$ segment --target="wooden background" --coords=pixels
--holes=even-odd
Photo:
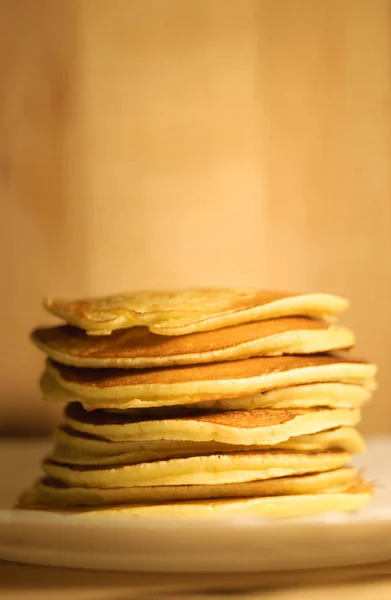
[[[391,283],[390,0],[51,0],[0,0],[0,88],[1,316],[0,429],[3,433],[47,431],[58,416],[58,408],[40,402],[37,381],[43,359],[27,340],[28,331],[37,323],[48,321],[39,305],[43,294],[70,296],[144,287],[229,284],[333,292],[348,296],[353,304],[344,321],[358,330],[358,354],[379,363],[381,387],[372,406],[365,410],[365,432],[391,432],[390,305]]]

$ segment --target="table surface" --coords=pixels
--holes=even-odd
[[[274,600],[329,600],[332,594],[333,600],[352,598],[356,600],[391,600],[391,562],[364,566],[339,569],[323,569],[278,573],[224,574],[204,575],[196,574],[95,572],[24,565],[0,561],[0,597],[5,600],[62,600],[77,600],[189,600],[204,599],[217,600],[229,597],[252,600],[270,597]],[[0,508],[10,507],[18,493],[34,479],[39,472],[41,458],[49,448],[47,440],[24,440],[5,440],[0,443]]]

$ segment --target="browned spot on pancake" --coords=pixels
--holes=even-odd
[[[305,413],[316,413],[320,409],[255,409],[250,411],[245,410],[241,411],[232,411],[209,413],[203,413],[183,416],[169,417],[173,420],[200,422],[207,422],[230,427],[248,428],[261,427],[266,427],[283,424]],[[135,418],[131,412],[123,415],[119,413],[112,413],[103,410],[87,411],[78,403],[73,403],[67,406],[66,412],[67,416],[75,420],[99,426],[100,425],[117,424],[119,425],[156,420],[147,414],[142,418]],[[159,420],[164,419],[163,415]]]
[[[245,428],[255,428],[268,427],[277,425],[281,425],[309,411],[301,409],[256,409],[249,411],[232,411],[212,414],[196,415],[192,417],[181,417],[180,420],[184,420],[200,422],[207,422],[228,427]],[[316,412],[315,408],[310,412]]]
[[[242,360],[207,364],[154,369],[118,369],[114,368],[98,369],[73,367],[60,364],[53,361],[47,362],[55,368],[66,381],[90,387],[103,388],[140,385],[186,383],[192,381],[208,381],[231,380],[263,376],[291,370],[331,365],[341,363],[359,363],[359,361],[328,354],[314,354],[314,355],[263,357],[259,357]]]
[[[196,333],[179,336],[163,336],[152,333],[145,327],[136,327],[129,329],[115,331],[109,336],[88,336],[83,330],[69,326],[64,326],[35,329],[31,338],[53,350],[59,351],[73,357],[85,358],[106,359],[158,358],[210,352],[231,348],[246,343],[289,331],[301,331],[326,330],[329,326],[321,321],[304,317],[285,317],[244,324],[206,332]]]

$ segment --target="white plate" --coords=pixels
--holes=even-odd
[[[376,498],[369,506],[353,514],[334,513],[310,518],[276,520],[255,518],[236,518],[212,521],[137,519],[98,517],[93,520],[33,511],[14,511],[10,509],[0,510],[0,559],[44,565],[96,569],[109,569],[129,571],[161,571],[244,572],[339,566],[377,562],[391,559],[391,438],[378,438],[369,443],[368,453],[361,459],[359,465],[364,467],[366,476],[373,481],[377,489]]]

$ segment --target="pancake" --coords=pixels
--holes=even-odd
[[[370,400],[372,393],[370,388],[376,388],[373,379],[370,386],[364,387],[359,385],[340,383],[306,384],[274,389],[255,395],[236,398],[225,398],[221,400],[199,401],[186,397],[172,399],[150,399],[146,400],[136,399],[126,403],[122,402],[120,408],[121,412],[141,413],[153,411],[158,416],[161,409],[165,411],[169,408],[176,410],[183,409],[196,411],[213,410],[217,411],[232,410],[246,410],[256,408],[311,408],[321,406],[333,408],[358,408]],[[60,401],[65,402],[80,401],[87,409],[91,408],[88,401],[84,402],[80,397],[61,386],[46,370],[41,379],[41,391],[44,399],[51,401]],[[118,403],[107,401],[106,406],[112,410],[118,409]]]
[[[236,516],[292,517],[307,516],[318,513],[334,511],[354,511],[368,504],[373,496],[371,485],[360,480],[345,491],[291,495],[267,496],[246,498],[214,500],[199,500],[158,504],[144,504],[83,510],[75,510],[67,513],[68,518],[77,519],[104,517],[114,519],[119,517],[174,518],[220,518]],[[27,508],[43,508],[39,505],[40,499],[37,493],[33,492],[25,495],[20,507]],[[47,508],[55,510],[50,504]]]
[[[144,442],[127,441],[123,442],[116,442],[108,439],[79,432],[63,425],[55,431],[55,446],[51,456],[55,461],[71,464],[97,465],[134,464],[156,460],[213,454],[240,452],[259,450],[259,446],[251,445],[247,446],[217,442],[192,442],[163,440]],[[262,450],[288,450],[302,452],[322,452],[332,450],[337,450],[352,453],[359,453],[364,451],[365,443],[360,433],[352,427],[339,427],[337,428],[311,434],[299,435],[272,446],[262,445]]]
[[[66,409],[64,422],[74,430],[104,437],[114,441],[140,441],[175,440],[201,442],[215,441],[230,444],[253,445],[273,445],[295,436],[316,432],[342,426],[354,426],[360,421],[360,411],[353,409],[257,409],[250,411],[229,411],[218,413],[201,413],[173,418],[153,420],[134,420],[129,414],[111,413],[104,411],[87,411],[79,404],[70,404]]]
[[[297,294],[249,289],[214,289],[207,288],[170,291],[141,291],[103,297],[67,301],[48,298],[43,302],[47,310],[69,323],[87,331],[91,335],[108,335],[114,330],[146,325],[152,332],[162,335],[182,335],[199,331],[208,331],[242,323],[285,316],[333,317],[347,308],[348,304],[346,300],[330,294]]]
[[[32,341],[53,360],[67,365],[96,368],[144,368],[206,363],[240,359],[256,356],[315,353],[352,347],[355,342],[354,334],[347,328],[304,317],[287,317],[243,324],[212,331],[176,336],[163,336],[152,333],[145,327],[137,327],[113,332],[110,336],[89,336],[76,327],[64,326],[35,329],[31,336]]]
[[[353,468],[342,468],[336,470],[313,474],[294,476],[236,484],[139,487],[105,489],[81,487],[71,487],[59,481],[48,478],[41,479],[35,486],[34,490],[36,497],[35,502],[55,507],[62,506],[103,506],[145,502],[152,503],[170,502],[180,500],[184,501],[198,499],[227,498],[237,498],[338,492],[345,491],[357,480],[357,470]]]
[[[48,459],[43,464],[44,472],[50,477],[74,486],[106,488],[120,487],[170,485],[212,485],[227,483],[239,483],[264,479],[332,470],[345,466],[351,459],[351,454],[342,452],[312,453],[302,453],[283,451],[260,451],[230,454],[217,454],[149,462],[131,465],[101,466],[67,464]]]
[[[275,388],[312,383],[341,382],[371,387],[376,373],[376,366],[342,357],[324,354],[300,356],[261,357],[228,362],[206,364],[198,366],[181,366],[162,369],[136,370],[114,369],[83,369],[64,365],[48,360],[46,370],[62,387],[83,400],[83,404],[96,408],[116,407],[125,408],[138,406],[134,400],[155,401],[181,399],[182,403],[197,402],[205,400],[216,400],[253,395]]]

